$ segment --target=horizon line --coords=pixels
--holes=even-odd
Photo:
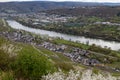
[[[89,1],[91,2],[85,1],[46,1],[40,0],[42,1],[10,1],[0,2],[0,3],[4,3],[17,2],[59,2],[57,3],[62,2],[78,2],[81,3],[79,2],[84,3],[114,3],[112,4],[116,3],[114,4],[120,4],[120,2],[95,2]]]

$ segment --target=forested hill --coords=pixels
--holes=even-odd
[[[116,6],[112,7],[109,6],[110,7],[106,6],[99,6],[95,7],[85,7],[71,8],[65,8],[50,10],[45,11],[50,14],[66,15],[79,16],[91,16],[104,17],[105,19],[105,17],[120,16],[120,7],[119,6],[115,7]]]
[[[33,12],[37,12],[50,9],[65,8],[77,7],[90,6],[102,6],[106,5],[109,6],[113,6],[111,5],[115,6],[118,5],[116,6],[120,5],[118,3],[116,4],[109,3],[111,4],[107,3],[108,4],[102,3],[91,3],[87,2],[89,3],[79,2],[54,2],[40,1],[34,1],[32,2],[14,2],[0,3],[0,12],[12,13],[16,13],[20,12],[18,13],[22,12],[20,13]]]

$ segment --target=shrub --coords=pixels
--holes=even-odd
[[[8,69],[9,63],[10,63],[10,59],[7,53],[6,53],[2,50],[0,48],[0,68],[1,70],[5,70]]]
[[[37,80],[41,78],[42,75],[45,75],[54,71],[55,69],[50,61],[44,56],[40,54],[33,51],[30,51],[30,49],[27,53],[26,51],[23,53],[18,54],[18,56],[16,60],[12,65],[12,68],[14,72],[18,78],[20,77],[28,79],[37,79]],[[28,53],[29,52],[31,53]]]
[[[3,71],[1,78],[3,80],[15,80],[13,74],[10,72],[8,72],[4,73]]]

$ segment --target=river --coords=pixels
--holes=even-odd
[[[40,29],[30,28],[19,23],[13,20],[7,20],[8,25],[15,29],[23,30],[26,31],[31,32],[37,34],[43,35],[47,35],[51,37],[59,37],[64,39],[65,40],[78,41],[82,43],[85,43],[86,45],[86,42],[89,42],[89,45],[95,44],[101,46],[101,47],[105,47],[105,46],[109,47],[113,50],[119,50],[120,48],[120,43],[119,42],[111,41],[107,41],[99,39],[86,38],[86,37],[81,36],[77,36],[65,34],[59,33],[52,31],[42,30]]]

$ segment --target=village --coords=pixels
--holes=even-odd
[[[88,0],[87,1],[83,0],[1,0],[0,3],[0,80],[120,80],[120,1],[112,1],[108,0],[104,1]]]
[[[89,57],[89,56],[91,53],[89,51],[85,50],[75,47],[71,47],[71,50],[66,52],[66,50],[68,47],[68,45],[60,44],[56,44],[46,41],[41,41],[41,38],[37,37],[38,36],[34,36],[32,35],[27,33],[26,35],[23,31],[15,31],[11,32],[5,31],[7,32],[0,32],[0,36],[3,36],[10,40],[17,42],[20,42],[33,45],[40,47],[42,47],[51,51],[55,52],[56,54],[59,53],[60,53],[67,57],[72,61],[76,63],[79,63],[84,65],[87,66],[91,67],[94,66],[99,67],[97,66],[104,68],[110,69],[114,71],[120,72],[120,71],[119,69],[103,66],[103,62],[102,64],[99,60],[92,58]],[[39,41],[41,42],[36,42]]]
[[[0,32],[0,35],[3,36],[3,35],[7,38],[13,41],[21,42],[26,43],[33,44],[31,45],[36,45],[40,47],[43,47],[51,51],[53,51],[57,53],[60,53],[66,56],[72,60],[72,61],[83,64],[89,66],[94,66],[98,64],[101,64],[98,60],[94,59],[88,58],[89,53],[90,55],[89,51],[88,51],[74,47],[73,46],[72,51],[68,52],[65,52],[65,50],[68,46],[63,44],[59,45],[54,44],[49,42],[36,43],[35,41],[36,41],[38,37],[33,37],[33,36],[29,34],[25,34],[21,31],[14,31],[12,32]],[[38,40],[40,40],[39,38]]]
[[[94,66],[98,64],[101,64],[98,60],[94,59],[90,59],[86,57],[90,54],[88,51],[73,47],[71,52],[66,53],[65,50],[67,47],[67,45],[56,45],[49,42],[45,42],[40,45],[38,46],[41,46],[52,51],[61,53],[68,57],[73,61],[79,63],[81,63],[88,66]]]
[[[9,19],[10,18],[11,19],[15,18],[13,19],[19,18],[17,19],[21,19],[28,23],[30,23],[34,25],[38,25],[48,23],[53,23],[66,22],[70,19],[77,18],[74,16],[63,16],[54,14],[50,15],[46,13],[22,13],[16,14],[14,13],[10,14],[2,13],[1,15],[0,13],[0,18]]]

